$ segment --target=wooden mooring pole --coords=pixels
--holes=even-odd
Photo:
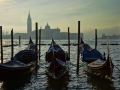
[[[1,44],[0,42],[1,46],[1,63],[3,63],[3,52],[2,39],[2,26],[0,26],[0,40]]]
[[[70,60],[70,31],[68,26],[68,54],[69,52],[68,56]]]
[[[13,48],[14,50],[13,45],[13,29],[12,27],[11,34],[11,61],[13,58],[14,51]]]
[[[39,31],[39,61],[41,58],[40,59],[41,54],[41,28]]]
[[[79,58],[80,54],[80,21],[78,21],[78,45],[77,52],[78,50],[77,55],[77,75],[79,72],[79,60],[80,56]]]
[[[20,39],[22,38],[19,36],[19,47],[21,44]]]
[[[95,29],[95,49],[97,49],[97,29]]]
[[[36,39],[36,50],[35,48],[36,54],[36,69],[37,71],[38,59],[38,52],[37,48],[38,42],[38,23],[36,21],[35,25],[36,35],[35,33]]]

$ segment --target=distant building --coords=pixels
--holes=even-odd
[[[68,32],[61,32],[61,39],[68,39]],[[78,33],[70,33],[70,39],[78,39]],[[80,33],[80,37],[84,38],[83,33]]]
[[[58,27],[53,29],[49,26],[48,22],[44,29],[43,30],[41,26],[40,30],[41,28],[41,39],[53,39],[51,38],[55,39],[59,39],[57,40],[62,39],[68,39],[68,33],[66,32],[60,32],[60,28],[58,28]],[[19,38],[20,35],[22,39],[28,39],[30,37],[35,38],[35,30],[32,31],[32,20],[30,15],[30,11],[28,14],[27,23],[27,33],[16,33],[14,34],[14,38]],[[70,33],[70,39],[78,39],[78,34],[76,33]],[[83,38],[83,33],[81,33],[81,37]],[[38,32],[39,34],[39,31]]]
[[[32,30],[32,22],[30,14],[30,12],[29,12],[27,20],[27,34],[31,34]]]
[[[108,39],[106,38],[111,39],[120,39],[120,35],[114,35],[114,34],[110,36],[111,35],[106,36],[104,33],[100,39]]]
[[[14,36],[14,38],[18,39],[19,37],[20,35],[22,39],[28,39],[29,37],[30,36],[26,33],[15,33]]]
[[[61,38],[60,33],[60,29],[58,27],[53,29],[51,29],[49,25],[48,26],[48,22],[44,29],[41,28],[41,35],[42,39],[52,39],[50,38],[60,39]]]
[[[68,39],[68,32],[60,32],[60,29],[58,27],[54,29],[51,29],[49,25],[48,26],[48,22],[44,29],[40,28],[41,30],[41,38],[44,39],[52,39],[52,38],[60,40],[58,39]],[[78,34],[76,33],[70,33],[70,39],[78,39]],[[82,33],[80,35],[83,39],[83,33]],[[35,33],[36,32],[34,31],[31,33]],[[35,34],[33,35],[35,38]]]
[[[18,39],[19,37],[20,35],[22,39],[27,39],[31,36],[32,38],[32,20],[30,15],[30,11],[28,14],[27,23],[27,33],[16,33],[14,34],[14,38]]]

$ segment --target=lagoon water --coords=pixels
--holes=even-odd
[[[110,45],[110,55],[112,59],[113,63],[116,67],[115,66],[113,70],[112,79],[110,80],[102,80],[102,78],[100,77],[92,77],[88,75],[84,72],[84,67],[80,67],[79,69],[79,73],[77,76],[76,71],[76,66],[70,64],[69,67],[70,67],[69,72],[60,79],[56,80],[53,79],[46,74],[44,65],[45,63],[45,52],[48,50],[49,46],[50,45],[42,45],[41,48],[41,56],[42,54],[41,59],[39,63],[39,67],[37,73],[34,72],[33,74],[26,77],[4,81],[0,81],[0,90],[120,90],[120,52],[120,45]],[[72,46],[70,47],[71,53],[71,57],[70,62],[74,64],[78,63],[77,62],[77,46]],[[101,53],[105,52],[107,57],[107,46],[105,45],[101,45],[102,43],[106,43],[106,40],[98,40],[98,43],[97,48]],[[4,62],[10,60],[11,52],[11,48],[9,47],[5,47],[3,48],[4,56]],[[14,47],[14,54],[21,50],[22,50],[27,46],[24,44],[28,43],[28,40],[21,40],[21,47],[17,46]],[[69,51],[68,50],[67,46],[63,46],[60,44],[67,44],[67,40],[55,40],[55,42],[61,46],[65,51]],[[85,40],[85,43],[88,43],[93,49],[94,47],[94,40]],[[51,40],[42,40],[41,43],[44,44],[50,44],[51,42]],[[120,41],[118,40],[109,40],[109,43],[116,43],[120,44]],[[10,44],[10,40],[9,39],[7,40],[3,40],[3,44]],[[69,42],[73,43],[77,43],[77,40],[72,40]],[[15,38],[14,43],[18,43],[18,40],[16,39]]]

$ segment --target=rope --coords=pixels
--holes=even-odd
[[[68,64],[72,65],[76,67],[78,66],[69,61]]]
[[[83,62],[79,64],[79,67],[82,67],[88,64],[87,62]],[[77,67],[77,65],[72,63],[73,62],[68,61],[67,63],[73,66]],[[46,63],[45,61],[44,65]],[[42,56],[45,54],[41,55]]]
[[[118,67],[114,65],[119,71],[120,71],[120,69],[118,69]]]
[[[87,62],[83,62],[78,65],[81,67],[82,67],[88,64]],[[74,66],[77,67],[77,65],[72,63],[73,62],[68,62],[69,64]]]
[[[88,63],[87,62],[83,62],[78,65],[81,67],[82,67],[86,65],[88,65]],[[77,67],[77,65],[72,63],[73,62],[68,61],[70,62],[67,63],[73,66]],[[114,65],[115,66],[120,72],[120,68],[119,70],[118,67]],[[42,56],[45,54],[41,55]]]
[[[89,64],[86,62],[84,62],[80,64],[80,68],[81,67]]]
[[[39,56],[41,57],[45,54],[47,53],[45,53]]]

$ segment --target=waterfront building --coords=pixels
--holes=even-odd
[[[104,33],[100,39],[120,39],[120,35],[114,35],[116,34],[110,35],[106,35]]]
[[[56,27],[58,28],[51,28],[49,24],[47,23],[45,27],[45,28],[40,27],[39,31],[41,28],[41,39],[52,39],[52,38],[60,40],[58,39],[68,39],[68,33],[66,32],[60,32],[60,28]],[[14,38],[19,38],[20,35],[22,39],[29,39],[27,38],[31,37],[35,39],[35,30],[32,30],[32,19],[29,11],[27,19],[27,33],[16,33],[14,34]],[[70,39],[78,39],[78,34],[76,33],[70,33]],[[83,38],[83,33],[81,33],[81,37]]]

